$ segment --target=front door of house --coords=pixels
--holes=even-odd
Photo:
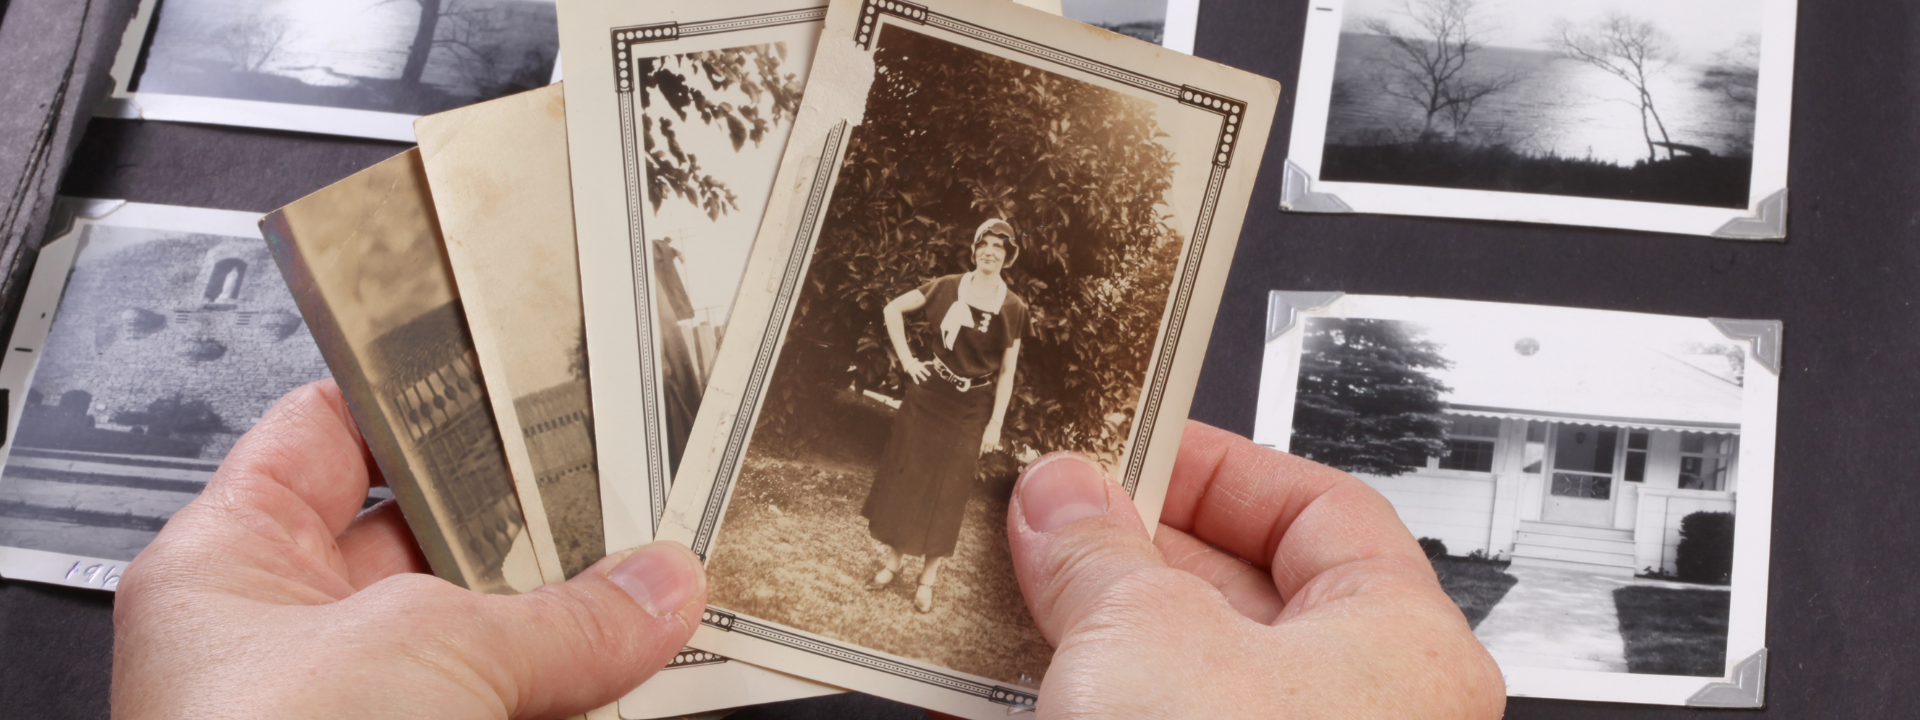
[[[1619,474],[1615,462],[1621,434],[1617,429],[1582,425],[1556,424],[1554,428],[1550,450],[1552,460],[1541,520],[1548,522],[1606,527],[1612,525],[1614,501],[1619,489]]]

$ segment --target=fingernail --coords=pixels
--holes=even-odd
[[[698,572],[688,551],[673,543],[658,542],[640,547],[609,572],[608,578],[625,591],[638,603],[654,615],[663,616],[673,613],[685,605],[696,591],[698,584]]]
[[[1103,471],[1085,458],[1072,454],[1062,454],[1041,459],[1028,467],[1018,485],[1026,524],[1036,532],[1049,533],[1076,521],[1106,514],[1108,507],[1107,479]]]

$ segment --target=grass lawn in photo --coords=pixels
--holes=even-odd
[[[1615,590],[1614,597],[1630,673],[1718,677],[1725,673],[1725,657],[1729,627],[1730,591],[1714,589],[1689,589],[1631,585]]]
[[[1444,590],[1465,615],[1471,628],[1475,629],[1518,580],[1505,572],[1507,562],[1441,555],[1430,559]]]
[[[892,584],[874,591],[866,584],[880,567],[884,546],[872,538],[860,511],[873,480],[874,465],[888,436],[892,409],[868,397],[843,390],[817,411],[808,425],[764,444],[770,450],[749,455],[735,485],[726,527],[729,548],[755,548],[755,552],[715,552],[709,561],[710,595],[715,606],[896,655],[1006,682],[1035,683],[1043,676],[1053,650],[1032,624],[1014,577],[1004,528],[1010,489],[982,482],[968,503],[955,553],[940,569],[932,614],[917,613],[912,604],[921,561],[909,558]]]

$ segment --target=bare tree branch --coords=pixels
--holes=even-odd
[[[1652,79],[1677,58],[1666,34],[1651,22],[1615,11],[1581,27],[1562,20],[1558,29],[1558,44],[1564,57],[1592,66],[1626,82],[1635,90],[1649,162],[1657,160],[1657,149],[1667,148],[1668,160],[1674,157],[1672,140],[1658,112],[1649,86]],[[1654,129],[1659,132],[1659,142],[1654,139]]]
[[[222,27],[213,33],[211,40],[241,72],[260,73],[292,35],[292,25],[285,19],[255,11],[245,15],[231,24]]]
[[[1423,113],[1422,138],[1434,135],[1436,117],[1444,116],[1456,137],[1468,130],[1468,120],[1480,101],[1517,85],[1523,78],[1517,74],[1489,75],[1470,71],[1471,59],[1486,46],[1482,38],[1486,28],[1478,25],[1475,15],[1475,0],[1406,0],[1392,18],[1370,18],[1361,23],[1364,30],[1385,40],[1393,51],[1378,60],[1381,93],[1414,104]],[[1412,27],[1403,30],[1403,22]]]

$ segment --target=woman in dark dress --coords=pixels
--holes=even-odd
[[[971,248],[975,271],[937,278],[892,300],[882,311],[895,352],[912,381],[907,387],[862,512],[874,538],[889,546],[883,565],[869,584],[874,590],[887,586],[900,572],[906,556],[924,557],[914,604],[921,613],[932,611],[932,592],[942,561],[953,554],[966,504],[971,495],[981,455],[998,447],[1027,320],[1027,304],[1007,287],[1000,273],[1019,255],[1013,228],[1003,220],[991,219],[978,228]],[[927,360],[916,358],[908,344],[903,314],[923,310],[929,322],[923,337],[932,354]]]

